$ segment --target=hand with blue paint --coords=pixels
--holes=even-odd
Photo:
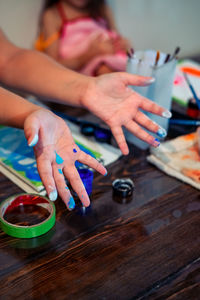
[[[68,127],[64,121],[49,111],[43,109],[39,109],[28,116],[25,121],[24,126],[24,130],[29,146],[33,146],[37,163],[37,167],[42,181],[45,187],[50,200],[55,201],[58,195],[58,193],[70,211],[75,207],[75,202],[65,181],[65,177],[68,179],[73,189],[77,194],[79,196],[80,200],[85,207],[89,206],[90,202],[89,198],[78,172],[75,166],[75,162],[78,161],[94,169],[103,175],[107,174],[106,169],[97,160],[83,152],[79,148],[75,143]]]
[[[166,118],[171,118],[171,113],[150,100],[141,96],[128,87],[130,85],[144,86],[153,83],[153,78],[139,76],[121,72],[108,74],[97,77],[88,77],[63,67],[41,53],[35,51],[25,50],[14,45],[8,40],[0,29],[0,45],[1,49],[0,58],[0,80],[5,86],[9,86],[17,88],[39,96],[44,100],[60,102],[61,103],[86,108],[107,123],[111,130],[123,154],[128,154],[129,150],[123,132],[122,127],[124,126],[137,137],[155,147],[159,146],[159,140],[155,138],[144,130],[145,128],[152,132],[157,133],[158,137],[166,137],[166,131],[157,124],[150,120],[141,110],[156,114]]]
[[[160,116],[166,118],[170,118],[171,114],[169,111],[135,92],[130,88],[128,87],[129,85],[144,86],[148,85],[154,82],[154,78],[134,75],[121,72],[103,75],[95,78],[91,81],[82,101],[83,106],[92,112],[108,124],[117,142],[119,147],[124,155],[127,155],[129,152],[122,128],[123,126],[140,139],[155,147],[159,146],[159,140],[154,137],[145,131],[143,128],[145,128],[152,132],[157,133],[158,137],[166,137],[166,131],[146,116],[141,110],[143,110]]]

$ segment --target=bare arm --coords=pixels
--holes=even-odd
[[[151,121],[140,111],[141,109],[168,118],[171,114],[163,108],[145,98],[127,87],[131,85],[138,85],[142,86],[152,83],[152,78],[139,76],[121,72],[94,77],[87,77],[65,68],[43,54],[33,51],[21,49],[10,43],[1,32],[0,35],[0,46],[1,50],[0,61],[0,82],[10,86],[15,87],[52,100],[77,106],[83,106],[99,117],[109,125],[116,139],[123,154],[128,154],[128,149],[121,126],[127,127],[127,129],[141,139],[152,145],[156,146],[157,142],[153,137],[139,126],[145,127],[152,132],[160,132],[159,126]]]
[[[44,54],[34,51],[22,49],[9,42],[1,30],[0,32],[0,46],[1,50],[0,61],[0,82],[8,86],[11,86],[46,98],[63,103],[67,103],[76,106],[81,106],[81,100],[89,83],[92,78],[79,74],[63,67]]]
[[[0,124],[23,129],[25,120],[28,116],[30,114],[34,112],[39,109],[41,108],[25,100],[19,96],[8,91],[2,88],[0,88]]]

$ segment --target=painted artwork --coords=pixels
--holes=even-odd
[[[183,106],[187,106],[189,99],[193,98],[192,92],[191,91],[184,77],[184,73],[186,73],[188,77],[198,96],[200,97],[200,64],[197,63],[190,60],[181,60],[177,65],[175,73],[174,84],[173,86],[172,97],[174,101]]]
[[[183,181],[190,184],[195,188],[200,189],[200,156],[198,146],[197,133],[196,132],[181,136],[169,141],[161,143],[160,147],[151,150],[151,155],[147,158],[149,162],[153,163],[155,165],[160,169],[166,173]]]
[[[39,174],[38,174],[36,162],[34,156],[33,148],[28,147],[26,138],[25,138],[23,130],[13,128],[5,127],[0,127],[0,161],[1,165],[3,165],[11,172],[22,179],[26,183],[27,183],[33,187],[36,191],[40,191],[44,189]]]

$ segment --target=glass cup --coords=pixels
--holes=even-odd
[[[171,109],[172,93],[173,84],[174,76],[177,60],[176,58],[169,58],[168,62],[164,63],[167,54],[163,53],[160,53],[160,57],[157,64],[155,66],[155,62],[157,51],[151,50],[147,50],[145,51],[139,51],[135,52],[134,57],[128,59],[127,66],[127,72],[133,74],[145,76],[150,76],[155,78],[155,82],[150,85],[145,87],[137,86],[131,86],[132,89],[143,96],[151,100],[161,106],[169,110]],[[150,146],[148,144],[137,138],[125,128],[124,132],[127,140],[131,143],[137,146],[141,149],[146,149]],[[146,115],[155,122],[157,123],[167,131],[168,129],[168,124],[169,120],[145,111]],[[147,130],[150,134],[158,138],[157,135]]]

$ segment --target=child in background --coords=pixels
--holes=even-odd
[[[52,57],[67,67],[85,74],[94,76],[115,71],[125,71],[127,58],[126,51],[130,46],[129,42],[117,33],[113,18],[110,10],[104,0],[47,0],[44,9],[41,21],[40,35],[35,45],[36,49],[44,52]]]

